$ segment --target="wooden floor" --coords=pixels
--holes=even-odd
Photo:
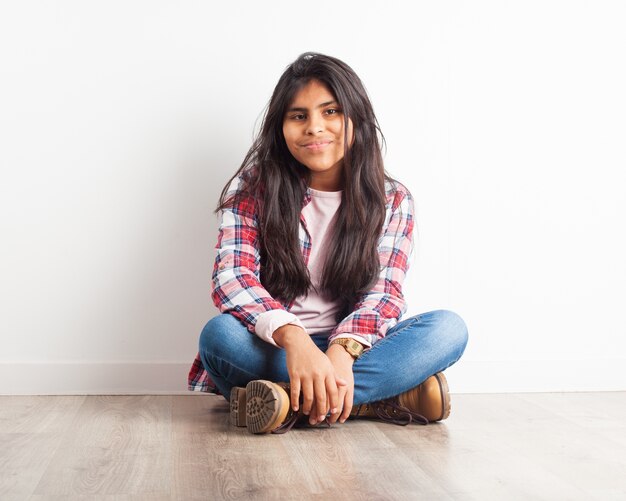
[[[0,397],[0,500],[141,499],[242,499],[433,500],[444,499],[509,500],[626,499],[626,393],[555,393],[549,394],[453,395],[452,416],[442,424],[402,427],[371,421],[352,421],[329,428],[297,429],[283,435],[256,436],[229,425],[226,401],[216,396],[116,396]]]

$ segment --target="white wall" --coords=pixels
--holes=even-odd
[[[626,8],[622,2],[542,1],[371,2],[353,1],[306,4],[283,1],[200,2],[134,1],[112,2],[4,2],[0,4],[0,236],[2,240],[0,299],[0,393],[161,392],[182,391],[201,327],[215,312],[208,295],[217,222],[212,214],[220,188],[239,165],[251,141],[255,125],[283,68],[302,52],[313,49],[344,59],[360,74],[369,91],[388,142],[387,169],[412,189],[417,201],[419,231],[416,258],[406,292],[412,313],[438,308],[454,309],[466,319],[472,337],[464,359],[449,372],[452,391],[480,391],[626,389],[626,327],[622,316],[626,300],[626,155],[623,148],[626,135]]]

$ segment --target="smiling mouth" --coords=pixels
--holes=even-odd
[[[323,149],[331,143],[330,141],[323,141],[321,142],[315,142],[304,145],[305,148],[311,150],[319,150]]]

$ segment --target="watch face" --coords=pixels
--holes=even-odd
[[[346,343],[346,348],[349,353],[356,358],[361,354],[363,350],[362,345],[356,341],[350,340]]]

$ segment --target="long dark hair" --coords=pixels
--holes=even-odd
[[[312,284],[299,244],[299,219],[310,176],[308,169],[294,158],[288,150],[283,133],[283,123],[286,112],[297,92],[312,80],[317,80],[328,86],[344,113],[344,132],[343,187],[342,200],[331,235],[326,260],[322,269],[320,292],[329,299],[342,301],[344,309],[349,308],[373,285],[381,271],[377,247],[385,217],[385,180],[390,179],[385,172],[381,151],[381,146],[385,141],[365,89],[360,79],[348,65],[336,58],[309,51],[301,55],[287,67],[278,82],[265,112],[260,131],[237,172],[223,189],[216,212],[234,205],[240,197],[251,197],[254,202],[258,228],[261,260],[261,282],[273,297],[289,302],[300,296],[306,295]],[[234,178],[243,173],[244,180],[237,194],[228,196],[228,188]],[[350,147],[347,124],[350,118],[353,124],[354,140]]]

